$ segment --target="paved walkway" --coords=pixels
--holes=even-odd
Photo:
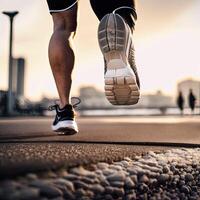
[[[135,199],[187,199],[196,199],[199,197],[200,183],[199,148],[188,149],[183,149],[179,147],[186,146],[191,147],[200,146],[200,117],[106,117],[89,117],[85,118],[78,118],[78,122],[80,130],[79,134],[72,136],[58,136],[50,130],[51,118],[29,118],[7,119],[0,120],[0,176],[3,180],[0,179],[0,198],[9,199],[50,199],[54,198],[63,199],[79,199],[84,197],[91,199],[114,199],[118,198]]]
[[[120,160],[127,156],[131,158],[135,156],[149,151],[149,150],[158,151],[170,148],[170,144],[173,148],[184,146],[183,143],[195,144],[200,145],[200,117],[145,117],[96,117],[78,118],[78,122],[80,130],[79,134],[72,136],[58,136],[50,130],[50,126],[52,119],[48,118],[34,118],[28,118],[6,119],[0,120],[0,175],[4,176],[33,171],[59,168],[64,165],[68,167],[86,163],[103,161],[108,162],[112,160]]]
[[[79,126],[80,131],[79,134],[72,136],[58,136],[50,130],[50,126],[53,119],[47,118],[24,118],[4,120],[0,120],[0,141],[30,141],[38,142],[43,141],[50,142],[48,141],[83,142],[95,142],[99,143],[116,142],[122,143],[131,142],[151,142],[174,143],[183,143],[200,144],[200,117],[120,117],[87,117],[83,118],[79,118],[77,119]]]

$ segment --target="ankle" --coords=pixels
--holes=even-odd
[[[67,102],[60,102],[59,107],[59,109],[63,109],[66,105],[69,105],[69,101],[65,101]]]

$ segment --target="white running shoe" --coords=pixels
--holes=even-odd
[[[132,105],[137,103],[140,97],[140,84],[135,63],[134,56],[134,49],[132,39],[132,34],[129,26],[120,15],[111,13],[104,16],[99,25],[98,31],[98,35],[99,45],[103,54],[105,61],[105,76],[104,74],[105,82],[105,93],[107,98],[111,104],[116,105]]]

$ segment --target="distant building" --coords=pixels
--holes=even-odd
[[[106,98],[104,92],[100,91],[95,88],[91,86],[87,87],[84,87],[80,88],[80,96],[79,96],[81,100],[81,108],[86,109],[91,108],[89,109],[96,108],[117,108],[117,107],[110,104]],[[165,95],[160,91],[158,91],[154,94],[141,95],[141,97],[139,103],[133,106],[129,106],[130,110],[132,108],[142,107],[143,108],[148,108],[146,107],[153,108],[170,107],[175,106],[174,104],[173,97],[166,95]]]
[[[24,83],[25,67],[25,59],[23,58],[14,58],[13,61],[12,79],[12,91],[16,98],[23,98],[24,96]]]
[[[7,112],[7,91],[0,90],[0,116],[3,115],[5,115]]]
[[[11,102],[13,110],[17,112],[26,104],[25,101],[26,101],[24,95],[24,84],[25,66],[25,59],[23,58],[13,58],[12,61],[12,72],[11,76],[12,82],[12,88],[11,86],[12,91],[12,95]],[[8,91],[0,91],[0,115],[7,115]]]
[[[95,88],[91,86],[87,86],[89,87],[84,87],[80,88],[80,96],[79,96],[81,100],[81,107],[84,108],[101,108],[110,107],[111,105],[106,98],[104,92],[100,91]]]
[[[139,107],[152,107],[156,108],[159,107],[157,108],[164,107],[170,107],[174,106],[173,99],[173,97],[172,96],[164,95],[161,91],[157,91],[157,92],[153,94],[141,95],[141,97],[139,103],[136,105]]]
[[[191,79],[186,79],[178,83],[177,88],[177,95],[179,91],[182,91],[183,96],[185,100],[185,105],[188,106],[188,100],[189,90],[192,89],[194,96],[195,94],[196,100],[196,105],[200,105],[200,81]]]

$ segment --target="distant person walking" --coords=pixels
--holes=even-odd
[[[191,110],[191,114],[194,114],[195,105],[196,99],[195,95],[193,93],[192,89],[190,89],[188,98],[189,106]]]
[[[181,91],[179,91],[179,94],[177,100],[177,104],[181,112],[181,115],[183,115],[184,105],[184,99]]]

